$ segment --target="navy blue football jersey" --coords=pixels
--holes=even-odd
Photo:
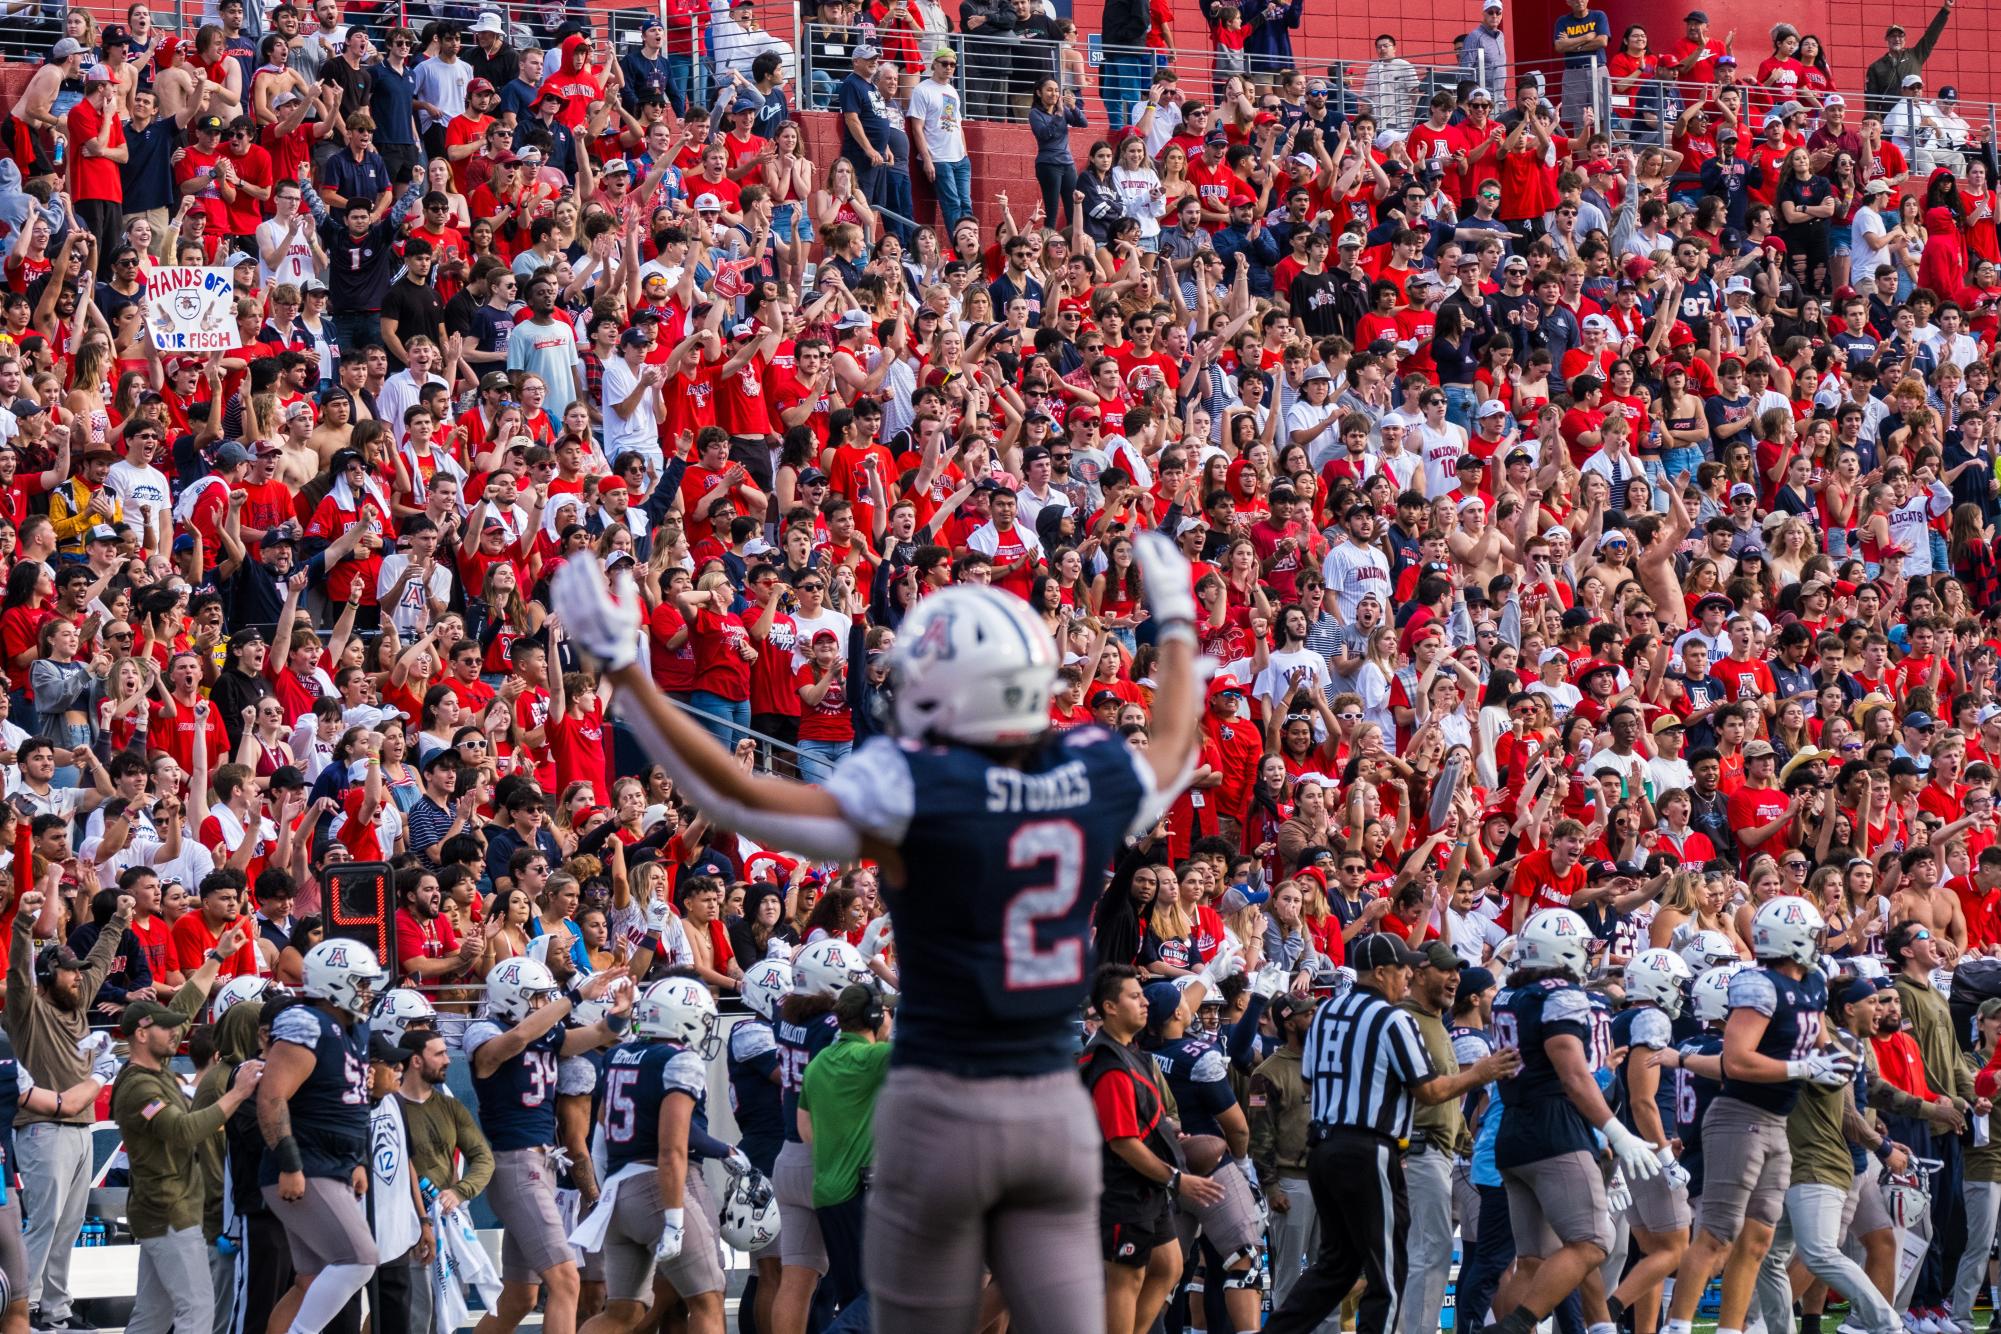
[[[630,1042],[614,1048],[607,1056],[602,1079],[603,1110],[602,1120],[609,1171],[614,1173],[634,1162],[657,1162],[660,1152],[658,1127],[664,1099],[676,1094],[690,1098],[700,1112],[706,1096],[706,1071],[699,1055],[672,1042]]]
[[[1569,1100],[1544,1045],[1560,1035],[1576,1038],[1591,1056],[1594,1022],[1591,1002],[1583,988],[1562,978],[1551,977],[1500,992],[1493,1009],[1493,1028],[1497,1049],[1518,1051],[1523,1064],[1516,1074],[1499,1082],[1501,1102],[1507,1110],[1495,1142],[1496,1164],[1502,1168],[1524,1165],[1569,1152],[1594,1150],[1593,1130]]]
[[[839,1037],[839,1024],[832,1012],[828,1011],[806,1021],[797,1023],[780,1018],[773,1027],[781,1078],[781,1110],[783,1135],[786,1142],[802,1142],[797,1129],[798,1099],[805,1071],[811,1060]]]
[[[1073,1024],[1091,971],[1090,924],[1104,877],[1127,835],[1157,812],[1150,772],[1123,740],[1099,728],[1082,728],[1051,736],[1016,769],[971,748],[875,738],[843,762],[827,786],[852,824],[901,851],[903,882],[883,884],[896,935],[902,996],[892,1062],[972,1077],[1020,1077],[1059,1072],[1072,1064],[1076,1048]]]
[[[739,1146],[759,1169],[768,1175],[783,1140],[783,1099],[780,1085],[771,1079],[780,1069],[779,1051],[771,1025],[761,1019],[749,1018],[732,1028],[725,1053],[731,1106],[739,1133]]]
[[[290,1006],[279,1013],[271,1028],[271,1041],[292,1043],[315,1053],[315,1065],[288,1103],[293,1134],[300,1151],[304,1175],[347,1182],[367,1153],[371,1115],[367,1099],[367,1025],[364,1021],[338,1019],[311,1003]],[[277,1185],[279,1172],[276,1154],[265,1153],[260,1162],[260,1185]]]
[[[1629,1053],[1617,1072],[1615,1110],[1621,1123],[1637,1134],[1641,1130],[1633,1115],[1633,1100],[1627,1085],[1628,1074],[1635,1060],[1649,1060],[1652,1054],[1673,1045],[1671,1024],[1666,1014],[1657,1007],[1647,1005],[1631,1007],[1616,1014],[1611,1020],[1610,1039],[1613,1049],[1625,1047]],[[1676,1121],[1674,1072],[1662,1070],[1654,1094],[1654,1101],[1662,1130],[1671,1135]]]
[[[1226,1054],[1214,1037],[1199,1032],[1164,1041],[1152,1054],[1166,1077],[1179,1112],[1183,1133],[1221,1136],[1223,1132],[1216,1118],[1237,1104],[1229,1079],[1229,1064]]]
[[[566,1030],[559,1024],[532,1041],[524,1050],[504,1061],[490,1075],[480,1076],[475,1068],[473,1078],[481,1125],[495,1151],[528,1149],[557,1143],[555,1106],[558,1093],[558,1061]],[[469,1060],[483,1044],[504,1034],[505,1028],[489,1020],[478,1020],[466,1027],[462,1046]]]
[[[1732,1012],[1747,1007],[1767,1016],[1768,1023],[1756,1047],[1757,1053],[1779,1061],[1803,1060],[1820,1046],[1826,999],[1825,978],[1817,971],[1809,971],[1803,979],[1795,980],[1771,968],[1745,968],[1730,978],[1727,1003]],[[1758,1083],[1725,1077],[1721,1094],[1776,1114],[1789,1113],[1797,1097],[1795,1082]]]
[[[1700,1195],[1702,1179],[1702,1120],[1714,1098],[1722,1091],[1722,1083],[1685,1068],[1674,1070],[1675,1084],[1675,1127],[1683,1145],[1680,1161],[1690,1175],[1690,1198]],[[1683,1056],[1720,1056],[1723,1048],[1721,1032],[1702,1032],[1677,1046]]]

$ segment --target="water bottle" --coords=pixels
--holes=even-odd
[[[421,1176],[418,1183],[423,1198],[427,1205],[435,1204],[440,1194],[440,1190],[433,1184],[427,1176]]]
[[[55,139],[53,151],[53,161],[55,166],[60,167],[64,164],[66,153],[66,144],[64,138],[59,137]]]
[[[76,1245],[83,1247],[102,1247],[107,1245],[107,1228],[103,1218],[93,1215],[86,1219],[79,1232]]]

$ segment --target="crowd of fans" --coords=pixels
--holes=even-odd
[[[672,0],[630,40],[561,18],[524,30],[493,11],[427,20],[335,0],[256,13],[224,0],[192,34],[157,30],[143,4],[102,30],[78,7],[7,115],[0,171],[0,760],[8,765],[0,844],[26,853],[0,913],[37,891],[37,929],[86,956],[105,929],[130,931],[88,1004],[103,1022],[204,970],[301,983],[330,863],[387,860],[399,867],[394,977],[457,1004],[502,961],[537,957],[562,981],[621,968],[637,981],[682,968],[726,995],[761,961],[840,936],[888,983],[896,963],[872,868],[824,865],[712,829],[607,717],[609,689],[567,641],[549,580],[569,560],[626,572],[642,593],[651,679],[750,764],[822,780],[889,716],[888,655],[910,608],[949,583],[984,583],[1024,598],[1062,654],[1053,728],[1100,726],[1146,746],[1155,648],[1132,546],[1150,528],[1188,555],[1211,680],[1200,763],[1170,813],[1112,869],[1097,911],[1096,961],[1180,979],[1232,949],[1306,995],[1378,932],[1497,974],[1531,910],[1578,910],[1598,967],[1708,939],[1747,959],[1754,910],[1778,893],[1812,899],[1832,957],[1881,955],[1896,931],[1930,933],[1942,964],[2000,951],[2001,599],[2001,257],[1995,144],[1922,69],[1953,7],[1861,69],[1785,23],[1743,56],[1695,10],[1670,45],[1572,0],[1548,75],[1512,66],[1496,0],[1446,69],[1413,65],[1384,34],[1369,61],[1308,68],[1298,3],[1204,4],[1216,78],[1177,74],[1172,7],[1113,0],[1094,71],[1074,29],[1028,0],[818,4],[801,48],[763,29],[755,5]],[[170,321],[148,275],[178,264],[228,269],[239,347],[210,355],[158,351]],[[974,115],[1026,116],[1035,187],[986,179],[964,131]],[[839,155],[816,161],[795,108],[836,118]],[[1943,1309],[1935,1264],[1911,1304]]]

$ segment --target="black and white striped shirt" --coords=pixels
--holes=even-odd
[[[1373,991],[1358,986],[1341,997],[1324,1002],[1315,1013],[1303,1047],[1302,1073],[1311,1091],[1311,1119],[1326,1126],[1363,1130],[1400,1140],[1409,1139],[1416,1105],[1410,1090],[1436,1076],[1436,1070],[1412,1017]]]

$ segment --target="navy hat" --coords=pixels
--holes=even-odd
[[[1156,981],[1143,988],[1143,996],[1147,1004],[1147,1028],[1156,1029],[1169,1022],[1178,1010],[1181,999],[1181,990],[1172,981]]]
[[[1479,966],[1471,966],[1461,970],[1458,991],[1460,996],[1475,995],[1497,986],[1497,979],[1489,969]]]

